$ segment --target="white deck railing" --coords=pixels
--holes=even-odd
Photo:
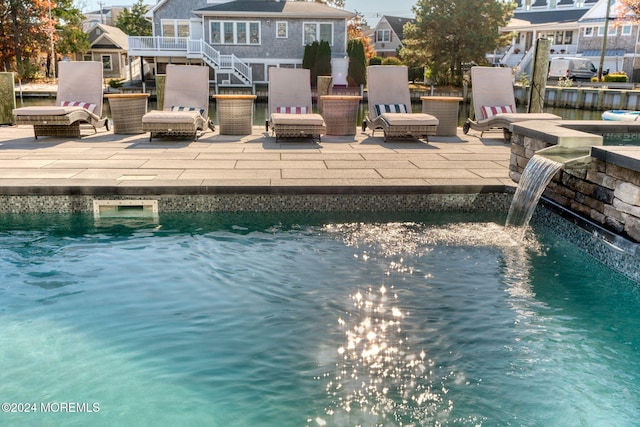
[[[198,55],[218,71],[230,70],[248,83],[252,83],[252,71],[249,65],[245,63],[233,54],[229,55],[224,55],[202,40],[194,40],[182,37],[129,37],[129,50],[130,54],[135,55],[136,51],[154,51],[160,53],[164,51],[184,51],[185,55]]]

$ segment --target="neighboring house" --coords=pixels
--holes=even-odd
[[[85,61],[97,61],[103,63],[103,73],[105,79],[121,79],[129,77],[129,59],[127,54],[128,46],[128,36],[122,31],[119,28],[101,24],[96,24],[88,30],[88,35],[91,46],[90,51],[78,58]]]
[[[102,24],[107,25],[114,26],[118,16],[127,6],[110,6],[112,7],[107,7],[94,11],[84,13],[85,18],[84,22],[85,30],[89,29],[93,26],[97,24]]]
[[[512,66],[518,65],[525,70],[531,55],[527,55],[537,39],[543,37],[551,40],[550,56],[573,56],[589,58],[598,68],[603,48],[605,19],[608,0],[540,0],[525,2],[519,0],[513,17],[507,26],[501,29],[502,32],[515,34],[511,45],[498,55],[497,62]],[[603,60],[603,71],[625,71],[635,82],[638,66],[637,55],[638,25],[630,24],[614,25],[616,1],[611,0],[609,24],[607,34],[607,43]]]
[[[383,57],[397,57],[399,51],[403,46],[402,42],[404,38],[404,32],[403,28],[406,23],[415,23],[415,19],[383,15],[372,31],[371,39],[378,56]]]
[[[305,45],[324,39],[330,43],[334,66],[334,81],[346,78],[346,68],[342,77],[343,62],[346,66],[347,22],[355,14],[316,2],[252,0],[220,1],[212,0],[162,0],[148,12],[153,24],[153,37],[129,37],[129,55],[141,57],[146,61],[154,64],[156,73],[163,74],[168,63],[207,64],[211,69],[211,79],[219,86],[251,86],[256,83],[268,82],[268,67],[301,67]],[[340,69],[340,75],[336,76],[336,69]]]

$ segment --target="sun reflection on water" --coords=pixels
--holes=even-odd
[[[338,319],[338,325],[345,338],[343,344],[337,349],[338,357],[334,373],[327,376],[326,391],[333,405],[325,410],[326,417],[315,418],[316,425],[386,425],[419,426],[428,421],[432,426],[435,418],[447,417],[454,403],[446,398],[447,390],[441,382],[435,387],[432,380],[434,363],[423,349],[412,349],[410,341],[403,331],[402,320],[411,313],[403,312],[398,304],[398,294],[382,285],[378,289],[370,288],[365,291],[358,291],[350,296],[354,309]]]

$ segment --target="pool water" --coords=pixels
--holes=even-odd
[[[86,216],[4,218],[0,224],[0,356],[2,363],[1,401],[36,405],[34,413],[0,412],[2,425],[101,426],[126,425],[181,426],[633,426],[640,417],[640,328],[639,285],[605,268],[537,224],[527,244],[517,243],[503,229],[504,216],[453,215],[385,216],[181,214],[161,216],[158,222],[116,220],[96,222]]]

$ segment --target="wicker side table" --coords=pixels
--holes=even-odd
[[[437,136],[457,136],[458,114],[458,105],[464,99],[460,97],[438,96],[421,96],[422,104],[422,112],[428,114],[435,116],[439,121],[436,133]]]
[[[113,123],[113,130],[114,134],[137,134],[144,133],[142,125],[142,118],[147,111],[147,99],[150,95],[146,93],[128,93],[126,94],[107,94],[104,96],[108,99]]]
[[[355,135],[357,124],[357,114],[362,96],[334,95],[325,95],[321,96],[322,108],[322,114],[325,120],[326,126],[326,135]]]
[[[216,107],[220,130],[220,134],[235,135],[248,135],[252,133],[253,115],[253,105],[256,95],[227,94],[213,95],[216,100]]]

